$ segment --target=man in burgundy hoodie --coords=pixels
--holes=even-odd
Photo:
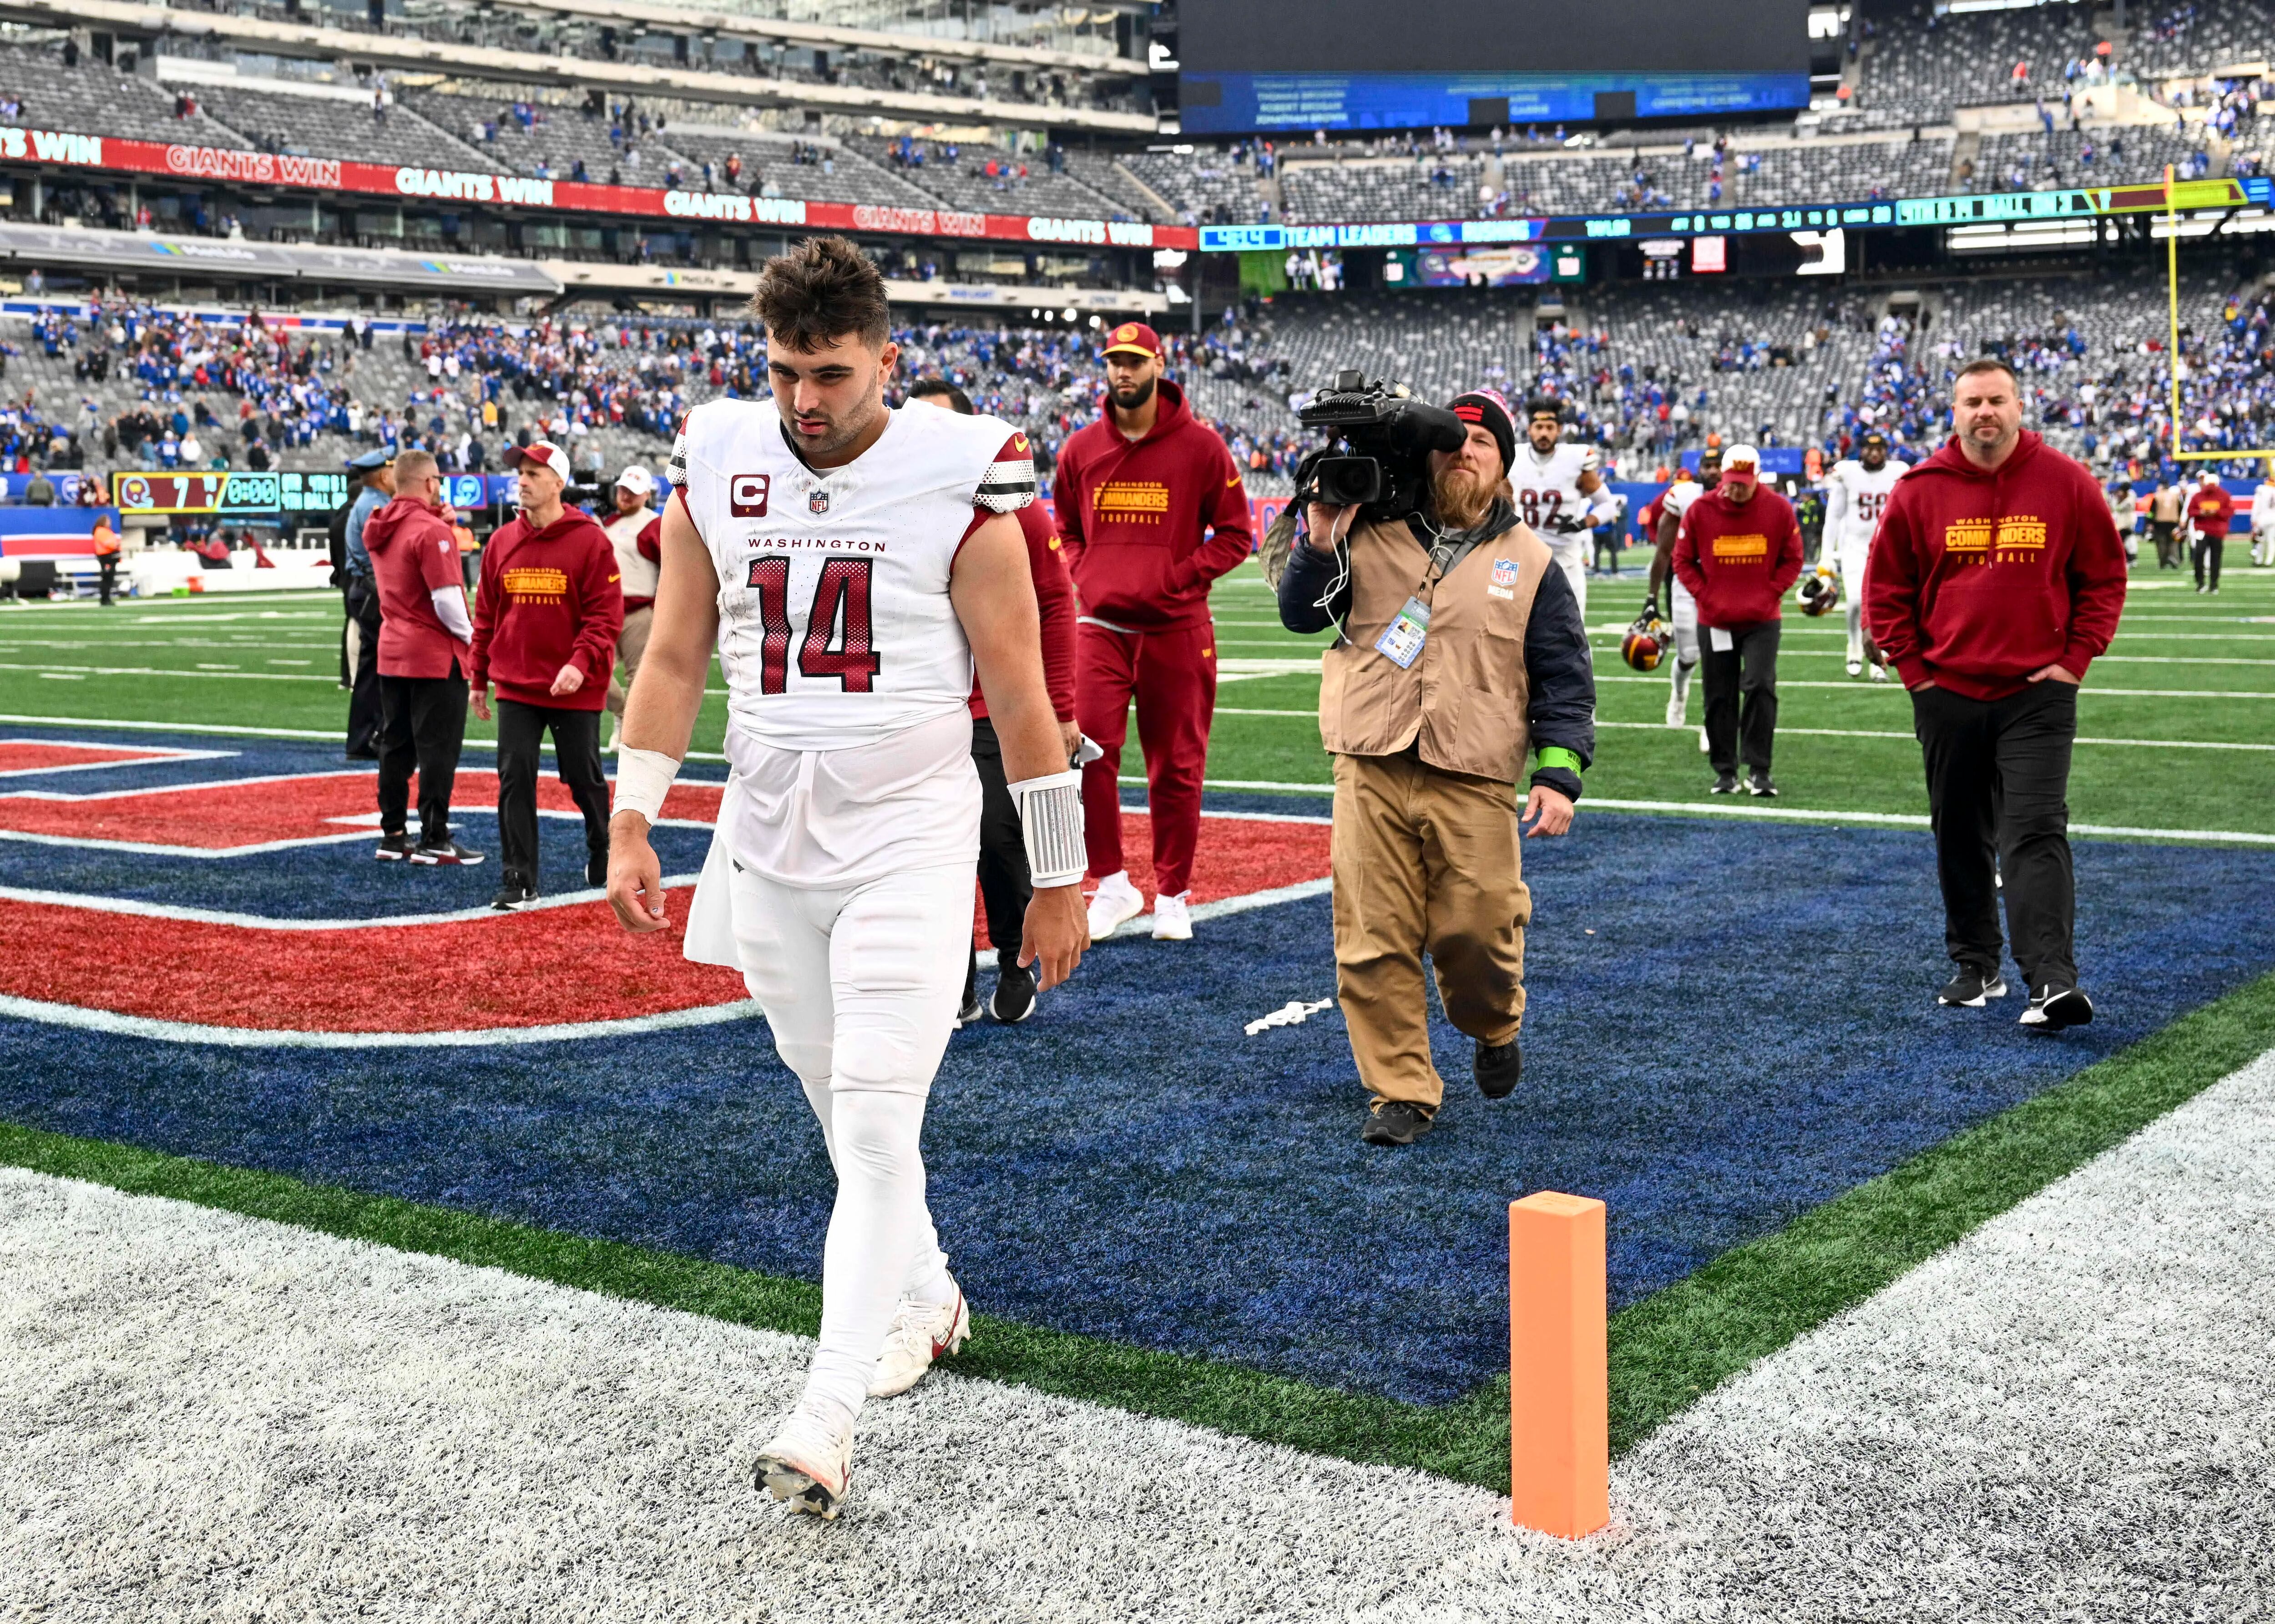
[[[457,844],[450,833],[449,809],[465,731],[467,697],[464,671],[471,635],[455,535],[441,500],[442,478],[432,454],[413,449],[395,458],[395,495],[367,519],[361,536],[372,564],[382,619],[376,646],[382,716],[376,743],[382,838],[375,857],[421,865],[479,864],[482,854]],[[416,764],[421,832],[414,848],[407,833],[408,788]]]
[[[1053,473],[1053,506],[1079,601],[1077,702],[1081,729],[1104,752],[1084,768],[1083,791],[1090,876],[1096,883],[1089,916],[1092,940],[1107,936],[1145,908],[1122,861],[1118,772],[1132,694],[1148,779],[1155,885],[1154,937],[1186,940],[1191,933],[1187,904],[1215,687],[1214,636],[1208,607],[1209,585],[1248,558],[1252,545],[1243,478],[1220,437],[1192,416],[1181,389],[1165,379],[1161,342],[1150,326],[1130,321],[1113,328],[1103,356],[1108,398],[1105,415],[1068,439]]]
[[[536,900],[540,874],[536,785],[540,740],[551,729],[559,780],[568,786],[583,816],[588,856],[585,876],[587,885],[606,885],[610,798],[600,753],[600,723],[624,612],[618,563],[609,537],[590,516],[563,502],[571,465],[562,447],[541,440],[506,454],[518,474],[518,515],[494,534],[483,553],[470,664],[471,695],[477,715],[489,718],[488,684],[497,684],[499,816],[504,873],[493,907],[512,911]]]
[[[1776,796],[1771,771],[1777,711],[1776,662],[1781,634],[1781,600],[1799,575],[1804,558],[1803,542],[1792,505],[1780,494],[1759,484],[1759,456],[1751,446],[1733,445],[1725,451],[1720,485],[1693,500],[1682,517],[1672,559],[1674,574],[1697,603],[1709,755],[1716,776],[1712,793],[1735,793],[1740,760],[1751,770],[1748,790],[1757,797]]]
[[[2081,679],[2114,635],[2125,598],[2128,563],[2110,512],[2090,472],[2020,427],[2022,410],[2016,377],[2004,362],[1984,357],[1956,378],[1954,439],[1894,487],[1866,566],[1866,619],[1873,638],[1910,691],[1928,781],[1950,956],[1958,969],[1938,1001],[1973,1008],[2004,994],[1997,885],[2002,877],[2012,948],[2031,997],[2022,1023],[2042,1033],[2090,1021],[2093,1008],[2078,984],[2073,949],[2075,890],[2066,797]]]
[[[2203,472],[2200,485],[2189,494],[2186,511],[2192,539],[2191,550],[2197,593],[2218,593],[2224,546],[2231,530],[2236,506],[2210,465]]]

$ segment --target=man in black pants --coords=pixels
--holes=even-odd
[[[1736,793],[1740,764],[1750,768],[1748,792],[1765,798],[1778,794],[1771,773],[1777,712],[1776,661],[1781,634],[1781,599],[1802,569],[1803,545],[1794,510],[1780,494],[1758,483],[1759,456],[1751,446],[1734,445],[1724,453],[1722,482],[1690,502],[1680,522],[1671,560],[1676,577],[1697,602],[1709,756],[1716,776],[1710,793]]]
[[[379,593],[363,533],[370,517],[390,502],[396,491],[392,449],[383,447],[362,454],[346,465],[358,487],[350,502],[333,515],[335,578],[344,593],[343,685],[351,691],[345,750],[346,759],[376,759],[382,716],[377,653],[382,625]]]
[[[457,558],[456,540],[441,500],[442,477],[432,454],[413,450],[397,459],[395,498],[370,516],[360,534],[374,569],[382,621],[376,650],[383,716],[377,741],[382,837],[376,857],[422,865],[477,865],[482,855],[457,843],[450,833],[449,807],[463,742],[467,705],[464,663],[472,633]],[[405,820],[413,762],[419,777],[419,839],[412,845]]]
[[[991,940],[998,953],[998,980],[987,1011],[1001,1022],[1017,1023],[1032,1014],[1036,996],[1033,968],[1017,964],[1025,911],[1032,894],[1022,826],[1008,786],[998,741],[976,680],[970,702],[973,717],[972,759],[983,789],[978,878]],[[1060,557],[1055,537],[1039,502],[1017,511],[1025,541],[1038,601],[1046,676],[1060,731],[1071,762],[1081,742],[1074,718],[1075,611],[1070,582]],[[910,402],[973,416],[975,408],[964,392],[941,378],[918,381],[910,390]],[[968,1025],[980,1019],[976,954],[969,963],[958,1022]]]
[[[504,911],[525,908],[539,895],[540,850],[536,784],[540,742],[551,730],[558,774],[583,814],[587,850],[586,884],[606,885],[610,801],[599,748],[600,725],[624,615],[618,564],[608,535],[589,514],[563,502],[571,465],[560,446],[540,441],[506,454],[518,475],[518,516],[494,533],[483,553],[469,669],[472,704],[480,717],[489,719],[488,684],[497,684],[499,814],[503,872],[493,907]]]
[[[2079,986],[2074,952],[2075,888],[2066,797],[2081,679],[2116,632],[2128,570],[2120,539],[2091,473],[2022,429],[2017,380],[2004,362],[1984,357],[1955,380],[1954,440],[1895,485],[1874,542],[1866,578],[1866,618],[1872,635],[1910,691],[1926,771],[1954,977],[1938,996],[1942,1005],[1977,1008],[2005,993],[1998,906],[2000,875],[2014,956],[2030,993],[2022,1024],[2044,1034],[2091,1021],[2093,1005]]]

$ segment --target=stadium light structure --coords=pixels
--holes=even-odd
[[[521,84],[643,94],[748,107],[792,107],[858,117],[892,115],[944,123],[1152,136],[1157,129],[1153,116],[797,81],[503,49],[196,11],[132,0],[0,0],[0,19],[64,31],[91,27],[134,39],[170,37],[209,42],[230,49],[306,59],[367,63],[385,70],[491,79]]]

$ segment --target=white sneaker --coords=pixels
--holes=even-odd
[[[1188,940],[1191,939],[1192,931],[1189,908],[1190,891],[1175,895],[1158,894],[1154,903],[1153,935],[1156,940]]]
[[[971,1333],[967,1303],[958,1287],[952,1303],[941,1305],[904,1299],[898,1305],[868,1392],[870,1398],[890,1397],[905,1392],[923,1378],[938,1357],[957,1352]]]
[[[850,1480],[850,1425],[838,1426],[800,1408],[783,1419],[772,1439],[760,1450],[753,1467],[754,1485],[789,1503],[790,1511],[810,1513],[832,1521],[839,1514]]]
[[[1671,729],[1681,729],[1686,725],[1687,705],[1684,696],[1672,692],[1667,705],[1665,725]]]
[[[1109,937],[1122,924],[1144,912],[1144,900],[1123,870],[1100,880],[1089,904],[1088,916],[1089,935],[1093,943]]]
[[[1886,668],[1879,665],[1873,665],[1869,668],[1870,680],[1876,683],[1886,683],[1890,680]]]
[[[1697,737],[1698,749],[1701,753],[1711,753],[1711,748],[1706,729],[1703,725],[1699,728]]]
[[[1846,674],[1852,678],[1857,677],[1863,675],[1863,665],[1860,659],[1851,658],[1846,662]]]

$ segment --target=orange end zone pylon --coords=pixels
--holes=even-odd
[[[1605,1527],[1609,1521],[1606,1236],[1606,1207],[1600,1201],[1545,1190],[1510,1204],[1511,1512],[1515,1523],[1559,1537],[1576,1539]]]

